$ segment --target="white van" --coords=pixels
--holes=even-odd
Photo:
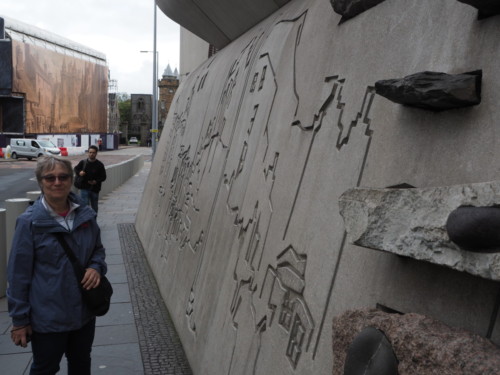
[[[11,159],[26,158],[29,160],[42,156],[47,155],[52,155],[59,156],[61,153],[60,149],[55,146],[52,142],[44,140],[28,139],[11,139],[10,144]]]

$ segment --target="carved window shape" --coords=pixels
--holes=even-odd
[[[263,67],[260,80],[259,87],[259,92],[262,89],[265,79],[266,72],[267,68],[267,65]]]
[[[250,120],[250,126],[248,130],[247,131],[248,134],[250,134],[253,128],[253,127],[255,120],[259,105],[258,104],[254,106],[254,113]]]
[[[290,299],[290,293],[291,292],[287,291],[283,299],[281,310],[279,318],[279,324],[288,332],[290,331],[292,324],[293,309],[293,305]]]
[[[208,74],[208,71],[201,79],[199,83],[197,91],[202,90],[204,86],[205,80]]]
[[[253,79],[252,84],[250,90],[250,92],[254,92],[255,90],[256,83],[258,79],[258,73],[255,73]]]
[[[304,340],[306,335],[306,330],[299,316],[295,314],[293,321],[292,329],[291,329],[289,341],[287,346],[286,355],[289,359],[294,369],[295,369],[302,353],[302,348],[304,344]]]
[[[248,148],[248,145],[246,141],[245,140],[243,147],[243,149],[241,153],[236,176],[237,176],[242,172],[245,160],[246,160],[246,156]]]

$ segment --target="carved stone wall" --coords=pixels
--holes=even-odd
[[[349,189],[357,187],[383,188],[404,183],[421,188],[498,180],[500,173],[500,132],[500,64],[500,20],[498,16],[477,20],[477,9],[460,2],[425,0],[385,1],[340,24],[341,15],[335,13],[329,0],[294,0],[210,58],[180,84],[162,134],[135,224],[195,374],[327,374],[332,372],[332,319],[351,309],[370,308],[420,314],[500,343],[500,324],[498,316],[498,282],[390,253],[375,251],[349,243],[339,211],[339,197]],[[480,105],[438,112],[402,106],[374,93],[376,81],[399,78],[426,71],[453,74],[482,70],[482,96]]]

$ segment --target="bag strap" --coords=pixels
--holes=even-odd
[[[87,163],[87,159],[82,160],[84,161],[82,170],[80,170],[85,172],[85,170]]]
[[[63,233],[59,232],[54,234],[56,235],[55,236],[63,248],[66,254],[71,262],[76,276],[78,281],[82,280],[84,276],[85,272],[84,269],[78,260],[65,239]]]

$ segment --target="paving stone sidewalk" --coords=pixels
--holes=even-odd
[[[136,233],[134,224],[118,224],[118,228],[122,250],[125,262],[130,289],[131,298],[137,329],[145,374],[166,375],[188,374],[192,373],[173,323],[162,299],[156,281],[145,257],[142,245]]]

